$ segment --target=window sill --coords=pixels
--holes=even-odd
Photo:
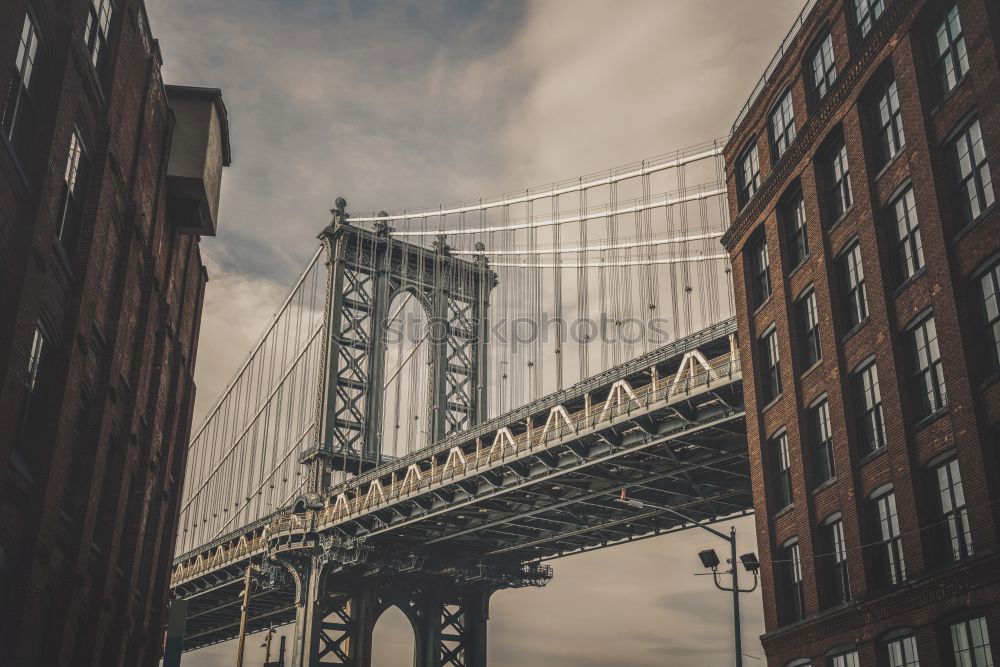
[[[14,482],[22,491],[26,491],[32,488],[36,484],[34,476],[30,473],[27,463],[18,451],[14,450],[11,454],[10,459],[10,465],[11,476]]]
[[[788,272],[788,278],[790,279],[806,265],[811,257],[811,255],[807,253],[797,265]]]
[[[914,426],[914,431],[918,431],[923,429],[939,419],[949,412],[949,406],[945,405],[937,410],[922,418],[917,421]]]
[[[867,325],[870,320],[870,315],[868,315],[855,325],[843,335],[842,339],[842,343],[847,343],[847,341],[853,337],[862,329]]]
[[[811,493],[814,496],[831,487],[837,482],[837,478],[835,474],[834,476],[826,480],[812,490]]]
[[[925,264],[915,272],[893,290],[892,295],[894,298],[898,297],[910,287],[915,282],[927,272],[927,265]]]
[[[24,169],[20,159],[13,145],[4,133],[0,133],[0,145],[2,145],[14,173],[24,192],[29,192],[31,188],[30,182]]]
[[[964,225],[953,237],[951,243],[955,244],[959,243],[962,239],[976,229],[1000,207],[1000,203],[995,201],[992,205],[985,209],[975,218]]]
[[[761,414],[765,413],[771,409],[774,406],[779,403],[781,399],[783,394],[780,393],[776,396],[761,409]]]
[[[777,520],[784,516],[789,514],[793,512],[795,508],[795,504],[796,503],[792,502],[777,511],[772,515],[772,520]]]
[[[895,155],[890,158],[884,165],[879,168],[873,179],[873,183],[878,183],[881,179],[901,158],[907,151],[907,144],[905,144],[899,148]]]
[[[997,384],[1000,383],[1000,370],[994,371],[980,382],[979,387],[982,390],[988,389]]]
[[[773,297],[773,292],[765,299],[755,308],[753,312],[753,316],[755,316],[761,312],[771,301]]]
[[[832,222],[828,228],[828,232],[831,233],[841,225],[846,218],[848,218],[853,211],[854,207],[854,203],[847,209],[836,219]]]
[[[944,94],[931,110],[929,114],[932,117],[938,114],[943,108],[947,106],[952,97],[954,97],[959,89],[963,87],[968,77],[969,71],[967,70],[963,75],[948,92]]]
[[[800,374],[800,380],[811,374],[818,367],[822,366],[823,362],[823,358],[821,357]]]
[[[882,446],[866,454],[859,459],[858,465],[863,466],[883,456],[888,450],[887,444]]]

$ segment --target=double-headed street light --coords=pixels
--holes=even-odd
[[[716,587],[723,591],[733,593],[733,611],[735,658],[735,667],[742,667],[741,618],[739,604],[739,594],[752,592],[757,588],[760,565],[758,558],[754,553],[746,553],[739,557],[745,570],[753,574],[754,580],[753,586],[748,589],[740,589],[738,578],[736,530],[732,526],[729,536],[700,521],[696,520],[672,508],[635,499],[626,498],[624,489],[618,500],[632,507],[640,509],[647,507],[672,514],[715,535],[729,543],[732,556],[726,561],[730,566],[729,570],[722,573],[731,575],[732,581],[731,587],[725,587],[720,582],[718,569],[721,562],[714,549],[707,549],[699,552],[699,557],[704,567],[711,570]]]

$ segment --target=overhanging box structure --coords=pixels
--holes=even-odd
[[[222,168],[231,164],[231,153],[227,111],[219,89],[167,85],[166,90],[169,104],[175,118],[170,158],[167,170],[168,202],[173,220],[177,221],[179,231],[207,236],[215,236],[221,188]]]

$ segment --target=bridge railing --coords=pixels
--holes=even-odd
[[[622,378],[611,383],[604,402],[571,413],[560,405],[551,410],[546,424],[513,434],[506,425],[497,429],[492,442],[484,445],[482,438],[476,438],[475,450],[465,451],[459,445],[449,449],[443,463],[437,462],[443,451],[429,451],[426,460],[388,473],[392,481],[382,485],[383,477],[369,480],[366,488],[360,481],[349,498],[350,489],[337,495],[333,504],[320,511],[315,518],[317,527],[322,528],[362,515],[450,481],[469,472],[473,472],[547,448],[555,441],[634,413],[644,413],[657,403],[685,397],[696,391],[732,382],[742,369],[738,353],[729,352],[706,361],[707,365],[682,365],[678,372],[661,378],[651,375],[648,384],[633,388]],[[177,563],[170,584],[175,586],[203,574],[263,552],[270,538],[283,533],[300,532],[312,528],[312,516],[286,512],[275,517],[260,535],[234,537],[231,541]]]
[[[366,489],[362,484],[337,495],[332,505],[319,512],[317,519],[318,526],[332,525],[390,504],[470,472],[489,467],[496,463],[518,458],[533,451],[547,448],[554,440],[574,435],[625,415],[648,412],[650,406],[658,402],[686,395],[697,389],[710,387],[715,380],[728,385],[741,370],[739,356],[728,353],[708,361],[708,367],[695,371],[689,367],[674,375],[656,379],[634,390],[623,379],[613,383],[603,404],[570,413],[560,405],[552,409],[545,426],[530,428],[515,435],[506,427],[499,428],[490,444],[477,437],[474,451],[464,451],[461,446],[451,447],[442,463],[437,459],[445,453],[432,454],[421,464],[413,464],[387,473],[392,480],[385,484],[378,478],[369,481]],[[276,518],[269,530],[280,531],[296,519],[290,513]]]

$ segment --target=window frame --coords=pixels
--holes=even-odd
[[[797,137],[797,132],[792,87],[788,86],[780,96],[768,116],[769,137],[772,154],[775,161],[779,160],[788,150]]]
[[[750,201],[759,189],[761,184],[759,151],[756,137],[750,140],[737,159],[737,169],[736,173],[738,204],[741,209]],[[747,170],[749,164],[750,174]]]
[[[806,413],[806,419],[813,475],[813,488],[818,487],[834,479],[837,473],[834,457],[832,431],[828,397],[823,395],[812,402],[808,407]]]
[[[798,537],[792,537],[779,546],[780,592],[779,596],[781,603],[779,609],[779,614],[783,626],[802,620],[804,616],[804,591],[801,558]],[[794,607],[790,606],[793,601],[795,603]]]
[[[794,503],[791,475],[790,452],[788,442],[788,435],[786,429],[781,429],[768,439],[768,453],[771,458],[771,486],[770,493],[773,506],[772,515],[780,512]]]
[[[794,186],[782,199],[779,204],[780,216],[786,242],[788,249],[789,263],[793,271],[804,263],[810,255],[805,203],[801,186]]]
[[[0,132],[9,143],[16,147],[22,147],[26,137],[31,135],[34,106],[32,90],[37,78],[36,74],[44,47],[44,41],[38,21],[30,5],[26,9],[20,34],[17,40],[18,47],[12,67],[13,71],[0,111]]]
[[[66,162],[63,172],[63,184],[58,222],[55,231],[56,238],[70,254],[75,249],[81,232],[90,167],[87,146],[79,125],[74,125],[71,131]]]
[[[916,317],[905,329],[906,339],[905,346],[907,373],[911,404],[918,423],[931,418],[948,408],[948,397],[936,327],[936,322],[932,311],[928,309]],[[926,348],[929,362],[925,367],[921,365],[921,351]],[[928,326],[934,331],[928,333]],[[922,382],[929,377],[929,383]]]
[[[770,257],[766,233],[763,228],[750,239],[748,251],[750,275],[751,296],[753,301],[751,310],[756,310],[769,300],[773,291],[770,272]]]
[[[876,156],[878,160],[877,167],[881,169],[888,165],[904,150],[906,143],[897,79],[893,76],[887,74],[880,83],[871,101],[870,112],[876,140]]]
[[[838,74],[836,66],[836,55],[833,45],[832,32],[828,26],[822,35],[817,37],[813,46],[808,53],[808,67],[809,75],[807,79],[814,98],[817,103],[823,100],[830,92],[837,80]],[[830,58],[827,63],[827,54]]]
[[[847,153],[846,142],[842,132],[838,131],[835,137],[830,139],[822,153],[822,181],[825,185],[826,212],[829,227],[836,226],[852,209],[854,204],[852,183],[850,171],[850,161]]]
[[[975,337],[979,339],[980,354],[985,357],[984,362],[988,363],[989,375],[1000,373],[1000,256],[995,256],[987,261],[987,266],[975,273],[974,278],[978,295],[976,312],[978,328],[982,331],[982,335]],[[988,296],[985,289],[988,281],[993,293]],[[992,314],[990,303],[992,298]]]
[[[871,528],[871,539],[866,546],[870,571],[869,579],[871,590],[880,590],[899,585],[907,580],[905,557],[894,490],[890,485],[878,490],[869,497],[868,502],[869,519]]]
[[[859,35],[862,40],[866,39],[884,12],[884,0],[852,0],[854,10],[853,15],[854,23]],[[862,8],[862,4],[865,10],[863,14],[859,13]]]
[[[878,642],[880,663],[888,667],[919,667],[919,654],[915,634],[909,629],[892,632]],[[898,653],[894,653],[894,649],[898,649]],[[897,661],[898,657],[902,661]]]
[[[87,18],[83,34],[83,41],[88,53],[90,62],[99,74],[104,74],[110,54],[113,27],[118,14],[118,10],[115,0],[89,0],[87,10]]]
[[[939,557],[944,564],[958,564],[975,554],[960,467],[957,457],[953,453],[931,462],[927,469],[934,492],[933,508],[934,512],[932,536],[932,543],[940,546]],[[945,494],[951,507],[945,505]],[[947,480],[942,480],[943,472]],[[945,481],[948,486],[941,486]]]
[[[799,362],[804,372],[822,361],[821,336],[815,287],[811,283],[802,292],[794,303],[794,312],[800,355]]]
[[[859,437],[859,445],[864,445],[864,450],[858,453],[863,458],[884,450],[887,446],[887,440],[876,359],[872,357],[858,365],[850,374],[850,382],[855,414],[855,422]]]
[[[957,4],[953,2],[950,7],[941,11],[937,18],[930,38],[931,52],[931,67],[939,96],[944,99],[955,89],[968,73],[970,66],[964,32]],[[942,52],[941,45],[942,28],[948,47]],[[957,36],[953,35],[952,14],[958,25]]]
[[[782,395],[782,386],[780,372],[780,351],[778,345],[776,324],[771,324],[758,339],[758,349],[761,354],[760,368],[761,386],[761,394],[764,406],[770,405]]]
[[[908,182],[896,191],[887,204],[884,215],[887,226],[891,226],[892,265],[896,286],[898,287],[913,279],[926,265],[923,250],[917,209],[912,183]]]
[[[838,271],[843,292],[842,307],[842,315],[847,325],[845,329],[849,332],[859,328],[868,318],[870,313],[867,298],[867,290],[860,241],[859,237],[854,237],[845,244],[837,258]]]
[[[967,664],[971,667],[989,667],[993,666],[992,657],[992,647],[990,641],[988,629],[988,623],[984,614],[970,617],[948,623],[948,631],[951,649],[951,656],[956,664]],[[964,637],[971,649],[968,662],[960,659],[960,652],[964,652],[964,647],[956,646],[956,631],[958,627],[962,627]],[[980,639],[985,639],[986,643],[975,646],[970,645],[973,640],[972,629],[973,621],[977,624],[980,631]],[[985,660],[981,655],[976,649],[985,649]]]
[[[974,114],[963,119],[946,142],[947,167],[952,180],[950,193],[953,210],[959,224],[958,229],[962,229],[976,222],[993,210],[996,205],[996,193],[993,183],[979,116]],[[963,159],[962,146],[965,150],[964,156],[972,157],[968,173],[963,173]],[[976,146],[980,146],[982,157],[976,159]],[[978,136],[978,141],[973,139],[974,129]]]
[[[843,519],[841,513],[837,512],[829,516],[820,524],[821,540],[823,555],[818,559],[822,572],[822,594],[821,598],[824,608],[830,608],[851,600],[850,583],[850,572],[843,526]]]

